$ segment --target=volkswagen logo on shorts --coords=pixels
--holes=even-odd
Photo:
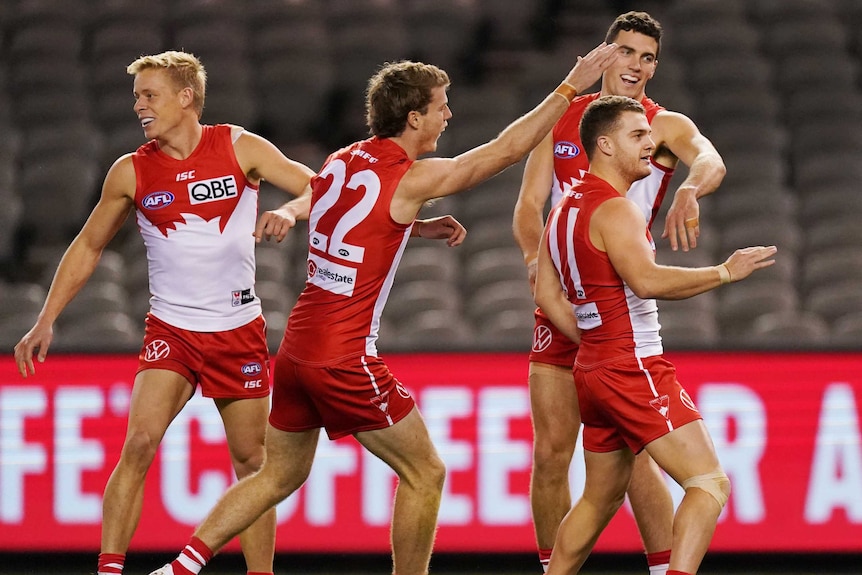
[[[241,369],[242,374],[246,376],[254,376],[260,374],[262,371],[262,365],[258,362],[249,362],[242,366]]]
[[[152,341],[147,344],[143,352],[143,359],[148,362],[154,362],[166,358],[170,353],[170,346],[163,340],[160,339]]]
[[[532,351],[537,352],[541,352],[549,347],[553,339],[551,330],[546,325],[539,325],[535,327],[533,339]]]

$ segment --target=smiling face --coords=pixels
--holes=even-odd
[[[650,158],[655,145],[651,137],[651,129],[646,116],[642,113],[631,111],[625,111],[619,117],[614,130],[606,136],[612,146],[615,167],[624,178],[631,181],[637,181],[651,174]]]
[[[172,129],[190,117],[196,121],[196,114],[191,107],[191,102],[193,97],[190,87],[178,90],[172,82],[168,73],[160,69],[153,68],[143,70],[134,76],[134,110],[148,139],[161,138]]]
[[[621,30],[614,40],[619,46],[619,56],[615,63],[605,71],[602,77],[602,94],[627,96],[640,101],[644,96],[646,84],[653,76],[658,62],[657,58],[658,44],[654,38],[637,32]]]

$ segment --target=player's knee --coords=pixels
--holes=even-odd
[[[423,470],[423,475],[427,481],[430,489],[435,492],[442,493],[447,471],[444,462],[438,457],[434,457],[429,463],[426,470]]]
[[[731,491],[731,485],[728,477],[720,468],[717,471],[710,473],[692,477],[683,482],[682,486],[686,491],[691,488],[698,488],[710,494],[718,503],[722,509],[727,502]]]

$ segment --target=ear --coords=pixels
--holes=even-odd
[[[597,145],[597,149],[607,156],[613,155],[614,147],[612,140],[607,136],[599,136],[596,141]]]
[[[413,129],[418,129],[420,120],[420,114],[415,111],[410,111],[408,114],[407,124]]]
[[[185,107],[191,106],[194,100],[194,93],[191,87],[184,87],[180,92],[180,101],[184,108]]]

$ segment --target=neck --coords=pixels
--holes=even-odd
[[[612,186],[621,196],[625,196],[628,190],[631,186],[634,180],[631,180],[622,175],[617,171],[608,166],[597,165],[593,164],[590,168],[589,172],[593,175],[603,180]]]
[[[178,126],[170,132],[157,138],[160,150],[164,153],[173,158],[182,160],[187,158],[194,152],[202,137],[202,125],[196,120]]]

